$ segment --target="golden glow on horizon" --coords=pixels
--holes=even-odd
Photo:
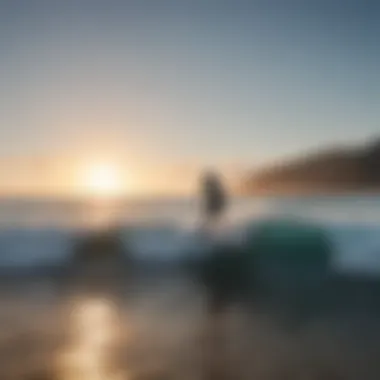
[[[170,196],[187,196],[196,194],[198,179],[201,168],[192,164],[183,163],[163,162],[158,159],[147,159],[119,154],[115,149],[114,153],[106,151],[96,152],[87,150],[81,153],[43,157],[34,164],[33,159],[27,156],[18,159],[0,160],[0,197],[53,197],[105,200],[111,200],[116,198]]]
[[[128,189],[124,178],[116,166],[108,163],[93,163],[84,168],[83,173],[83,189],[87,195],[103,197],[111,197],[123,195]]]

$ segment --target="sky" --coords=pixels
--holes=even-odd
[[[40,192],[45,190],[70,192],[75,183],[74,168],[81,162],[107,157],[121,166],[140,189],[176,188],[175,178],[190,178],[200,167],[216,166],[237,173],[239,168],[254,168],[285,157],[297,155],[331,144],[361,142],[380,134],[379,114],[380,84],[380,6],[377,1],[325,0],[212,1],[123,0],[0,0],[0,188]]]

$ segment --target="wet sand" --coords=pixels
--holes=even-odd
[[[146,380],[195,379],[380,379],[380,364],[378,360],[380,345],[380,323],[377,316],[360,308],[317,316],[294,329],[280,322],[277,314],[257,307],[231,306],[225,313],[217,315],[207,314],[207,304],[202,285],[178,271],[138,271],[122,274],[111,269],[108,273],[101,272],[66,278],[54,278],[42,275],[3,281],[0,291],[0,379],[45,380],[49,379],[72,380],[86,379],[97,380],[142,379]]]

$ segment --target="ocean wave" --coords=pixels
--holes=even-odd
[[[0,270],[5,271],[10,271],[53,266],[57,267],[66,265],[70,260],[73,254],[77,240],[83,232],[75,229],[53,228],[9,228],[0,230]],[[120,237],[124,253],[136,260],[146,261],[146,260],[167,262],[205,255],[209,247],[207,241],[198,228],[186,228],[174,224],[164,223],[129,225],[121,228]],[[347,225],[334,223],[324,225],[328,232],[333,246],[332,269],[340,273],[372,275],[380,276],[380,229],[377,225],[365,224]],[[223,232],[222,237],[225,241],[236,244],[242,244],[246,225],[240,225]]]
[[[67,260],[74,247],[74,235],[73,231],[62,229],[43,228],[39,229],[35,228],[14,228],[0,230],[0,268],[3,270],[9,270],[22,269],[43,266],[56,266],[63,265]]]

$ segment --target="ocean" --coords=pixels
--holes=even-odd
[[[335,270],[354,277],[359,274],[370,280],[353,285],[345,296],[347,303],[364,304],[364,308],[342,308],[338,315],[317,316],[294,331],[277,320],[278,311],[267,314],[259,310],[246,310],[234,305],[221,316],[208,315],[207,300],[201,284],[177,271],[149,272],[137,275],[130,271],[120,274],[117,270],[97,287],[86,286],[86,279],[63,279],[50,274],[51,269],[65,265],[70,259],[76,238],[82,233],[117,226],[127,254],[133,254],[136,260],[160,261],[166,264],[203,251],[198,232],[202,224],[197,199],[162,199],[89,202],[27,199],[20,200],[2,199],[0,205],[0,378],[12,380],[88,380],[233,379],[260,379],[279,380],[291,378],[377,379],[380,375],[378,360],[380,329],[378,314],[367,311],[380,292],[380,197],[372,196],[233,198],[221,229],[223,238],[237,243],[246,226],[264,218],[296,218],[320,224],[329,232],[335,248]]]
[[[63,263],[72,249],[72,245],[78,233],[95,229],[117,226],[133,248],[134,255],[158,260],[171,258],[175,259],[196,250],[198,244],[197,234],[202,224],[198,200],[193,198],[104,201],[82,201],[31,199],[0,199],[0,266],[3,270],[58,264]],[[362,265],[367,265],[369,270],[380,270],[380,259],[377,259],[377,248],[380,244],[380,196],[349,196],[232,198],[222,225],[223,235],[232,237],[250,223],[265,218],[294,218],[319,223],[329,230],[339,255],[347,256],[347,260],[363,260]]]

